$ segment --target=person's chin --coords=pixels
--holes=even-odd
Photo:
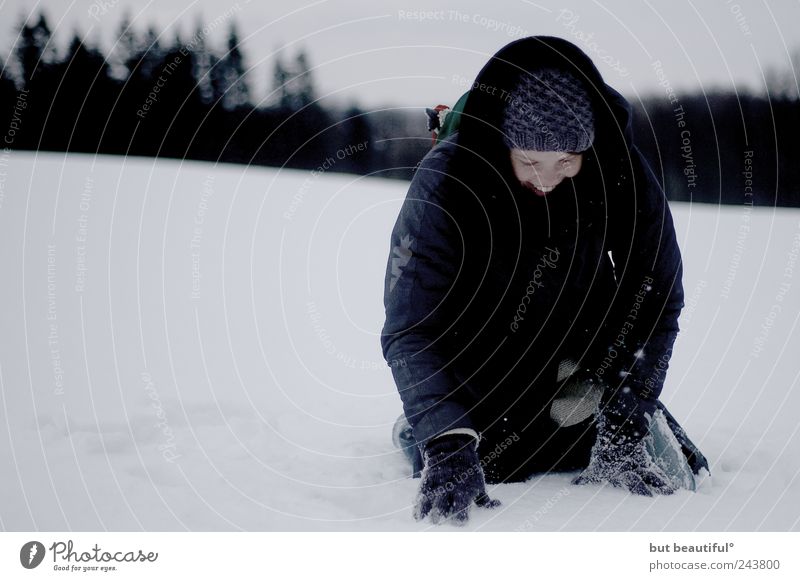
[[[531,184],[526,182],[522,185],[528,190],[532,192],[536,195],[540,197],[544,197],[549,195],[555,190],[557,186],[553,187],[553,188],[546,192],[537,188]]]

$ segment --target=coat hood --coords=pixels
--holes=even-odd
[[[584,153],[603,165],[629,157],[629,150],[632,146],[632,107],[621,94],[605,82],[590,57],[574,44],[561,38],[548,36],[532,36],[513,41],[494,54],[480,71],[471,87],[460,121],[459,144],[463,149],[477,154],[494,169],[505,182],[512,174],[507,147],[503,144],[500,129],[505,103],[519,76],[544,67],[550,67],[568,71],[583,82],[590,96],[595,116],[595,139],[592,147]],[[469,165],[475,168],[474,160]]]

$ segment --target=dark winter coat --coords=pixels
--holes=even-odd
[[[630,387],[651,411],[661,391],[683,304],[682,265],[670,212],[660,183],[632,141],[630,104],[604,81],[588,56],[570,42],[550,37],[529,37],[510,44],[495,55],[480,72],[469,95],[458,131],[435,146],[419,164],[393,230],[384,291],[386,314],[381,343],[417,441],[423,443],[449,429],[467,426],[481,433],[481,449],[506,455],[504,464],[516,470],[534,455],[565,459],[564,440],[588,438],[586,430],[555,429],[547,406],[560,386],[556,378],[559,361],[569,358],[580,363],[580,373],[603,381],[615,389]],[[537,197],[517,182],[498,132],[504,97],[519,71],[539,66],[557,66],[569,69],[590,87],[596,118],[594,147],[584,153],[582,170],[545,197]]]

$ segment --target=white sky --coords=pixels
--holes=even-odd
[[[800,0],[711,0],[629,1],[619,0],[567,2],[516,0],[434,0],[388,1],[323,0],[291,2],[280,0],[141,0],[0,0],[0,54],[7,55],[15,40],[15,25],[22,16],[44,8],[61,44],[77,29],[108,49],[126,10],[140,29],[152,23],[172,39],[177,26],[187,37],[200,14],[207,23],[223,16],[224,23],[210,34],[209,42],[221,47],[230,14],[238,23],[256,97],[263,98],[270,80],[275,51],[281,47],[292,58],[299,46],[307,47],[319,94],[333,93],[337,102],[355,102],[364,107],[432,105],[438,102],[452,104],[471,82],[488,57],[509,41],[526,35],[547,34],[569,38],[593,57],[607,81],[629,97],[653,93],[664,95],[652,63],[660,59],[666,80],[677,92],[733,87],[760,92],[764,68],[788,68],[789,53],[800,48]],[[421,12],[428,16],[424,21],[415,16]],[[617,65],[603,64],[603,56]]]

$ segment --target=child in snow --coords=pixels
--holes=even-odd
[[[480,72],[467,97],[456,131],[439,141],[420,163],[392,232],[384,295],[386,318],[380,341],[405,408],[394,429],[395,444],[407,454],[420,483],[413,516],[465,523],[472,503],[490,508],[500,503],[487,497],[485,483],[523,481],[535,473],[580,470],[574,484],[608,483],[641,495],[669,494],[680,488],[694,489],[697,477],[708,472],[707,461],[659,400],[683,305],[682,264],[669,207],[658,180],[633,143],[630,104],[604,81],[587,54],[563,39],[540,36],[515,40],[495,54]]]

